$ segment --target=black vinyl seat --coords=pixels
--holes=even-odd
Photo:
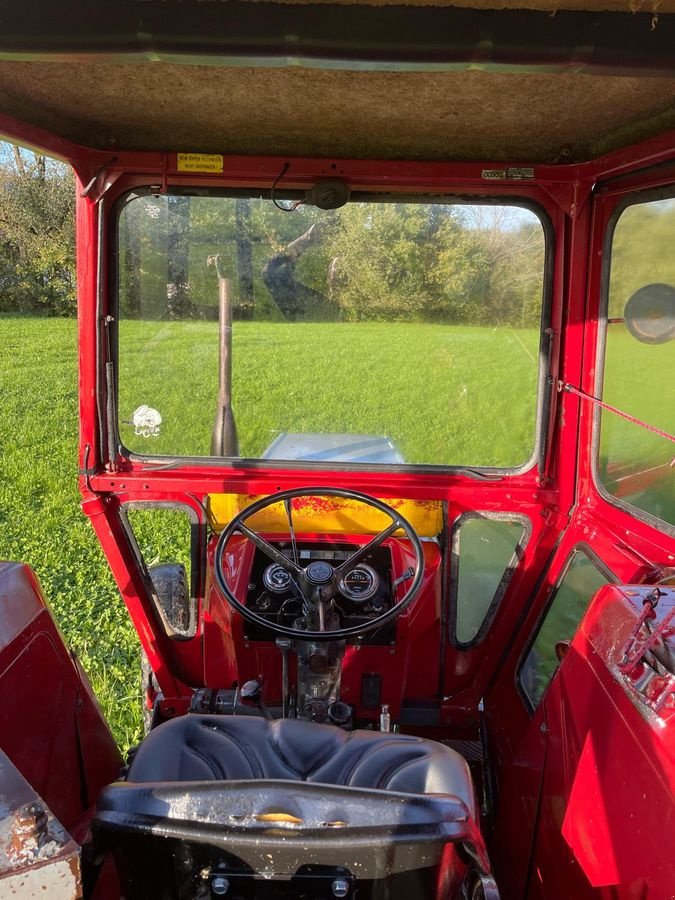
[[[211,878],[215,894],[218,878],[230,884],[233,900],[270,900],[343,896],[331,887],[366,900],[436,896],[437,884],[447,885],[445,896],[458,896],[470,866],[480,873],[489,873],[489,862],[478,822],[474,792],[468,766],[458,753],[440,743],[414,736],[361,730],[346,732],[336,727],[289,719],[271,720],[256,717],[188,714],[158,726],[145,738],[130,766],[126,780],[109,785],[99,796],[93,826],[99,856],[112,850],[128,900],[194,898],[195,885]]]
[[[463,801],[472,817],[476,816],[474,791],[467,763],[457,752],[437,742],[409,735],[360,730],[346,732],[336,727],[289,719],[270,720],[246,716],[186,715],[167,722],[152,731],[141,745],[129,769],[127,782],[153,782],[230,781],[261,779],[289,780],[420,794],[450,794]]]

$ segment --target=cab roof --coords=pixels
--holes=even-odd
[[[129,0],[114,4],[36,4],[29,1],[3,11],[0,26],[0,112],[82,145],[100,149],[404,159],[548,162],[583,161],[675,127],[675,0],[630,3],[625,0],[467,0],[460,6],[416,0],[397,5],[381,0],[364,3],[248,2],[244,0]]]

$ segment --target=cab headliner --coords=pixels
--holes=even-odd
[[[39,9],[39,35],[31,2],[4,14],[0,39],[0,112],[85,146],[112,149],[403,159],[559,162],[583,161],[675,127],[675,0],[658,0],[635,8],[624,0],[467,0],[462,7],[418,2],[392,6],[386,1],[329,3],[168,0],[130,0],[116,4],[114,20],[103,5],[88,8],[85,18],[75,3]]]

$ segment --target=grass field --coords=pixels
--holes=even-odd
[[[416,463],[515,466],[525,463],[533,451],[538,361],[538,335],[535,329],[484,328],[394,323],[259,323],[235,323],[233,334],[233,396],[242,456],[259,456],[280,431],[385,435],[394,440],[406,461]],[[129,420],[134,410],[143,403],[159,410],[163,418],[160,437],[149,439],[134,437],[133,428],[122,426],[122,438],[135,452],[201,456],[208,453],[217,393],[218,349],[218,323],[126,321],[120,325],[120,418]],[[495,397],[500,401],[500,414],[495,416]]]
[[[392,436],[409,461],[449,461],[475,465],[517,463],[530,456],[537,338],[534,332],[507,332],[488,329],[366,324],[349,333],[347,325],[235,324],[235,405],[243,452],[258,454],[280,430],[358,431]],[[77,484],[77,402],[76,329],[73,320],[0,319],[0,557],[27,561],[36,569],[65,636],[82,659],[122,748],[134,743],[140,735],[138,643],[89,523],[80,512]],[[143,402],[159,407],[165,420],[164,437],[135,446],[153,452],[204,452],[208,446],[215,396],[216,347],[213,341],[205,343],[200,329],[214,329],[209,323],[163,326],[160,340],[156,324],[128,323],[129,358],[121,386],[121,414]],[[617,344],[610,363],[616,398],[626,395],[631,411],[673,431],[675,406],[657,385],[675,385],[674,344],[653,348],[638,344],[626,335]],[[615,443],[633,453],[661,440],[622,422],[612,425]],[[166,359],[172,360],[172,378],[166,378]]]
[[[66,638],[82,660],[120,744],[125,748],[138,739],[141,727],[138,668],[138,642],[94,534],[80,509],[77,482],[77,436],[78,430],[76,324],[71,320],[0,319],[0,558],[27,561],[34,567]]]

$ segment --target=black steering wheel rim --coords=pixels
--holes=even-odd
[[[221,592],[232,608],[239,612],[245,620],[285,637],[317,642],[338,641],[362,635],[379,628],[396,618],[409,607],[419,592],[425,569],[423,548],[418,534],[406,519],[387,504],[376,498],[351,489],[315,487],[279,491],[253,503],[236,515],[222,531],[217,543],[214,559],[215,578]],[[246,531],[255,535],[243,525],[246,519],[271,505],[304,496],[311,497],[338,497],[358,501],[387,515],[397,527],[393,531],[402,530],[412,545],[415,555],[414,571],[411,583],[402,599],[388,610],[368,623],[329,631],[309,631],[295,629],[269,621],[249,609],[237,599],[227,583],[222,562],[226,548],[232,536],[238,532],[247,537]],[[347,565],[362,549],[361,545],[343,565]],[[291,560],[277,560],[280,564],[290,568]],[[372,547],[381,545],[389,536]],[[354,563],[355,569],[360,560]],[[362,546],[369,546],[372,542]]]

